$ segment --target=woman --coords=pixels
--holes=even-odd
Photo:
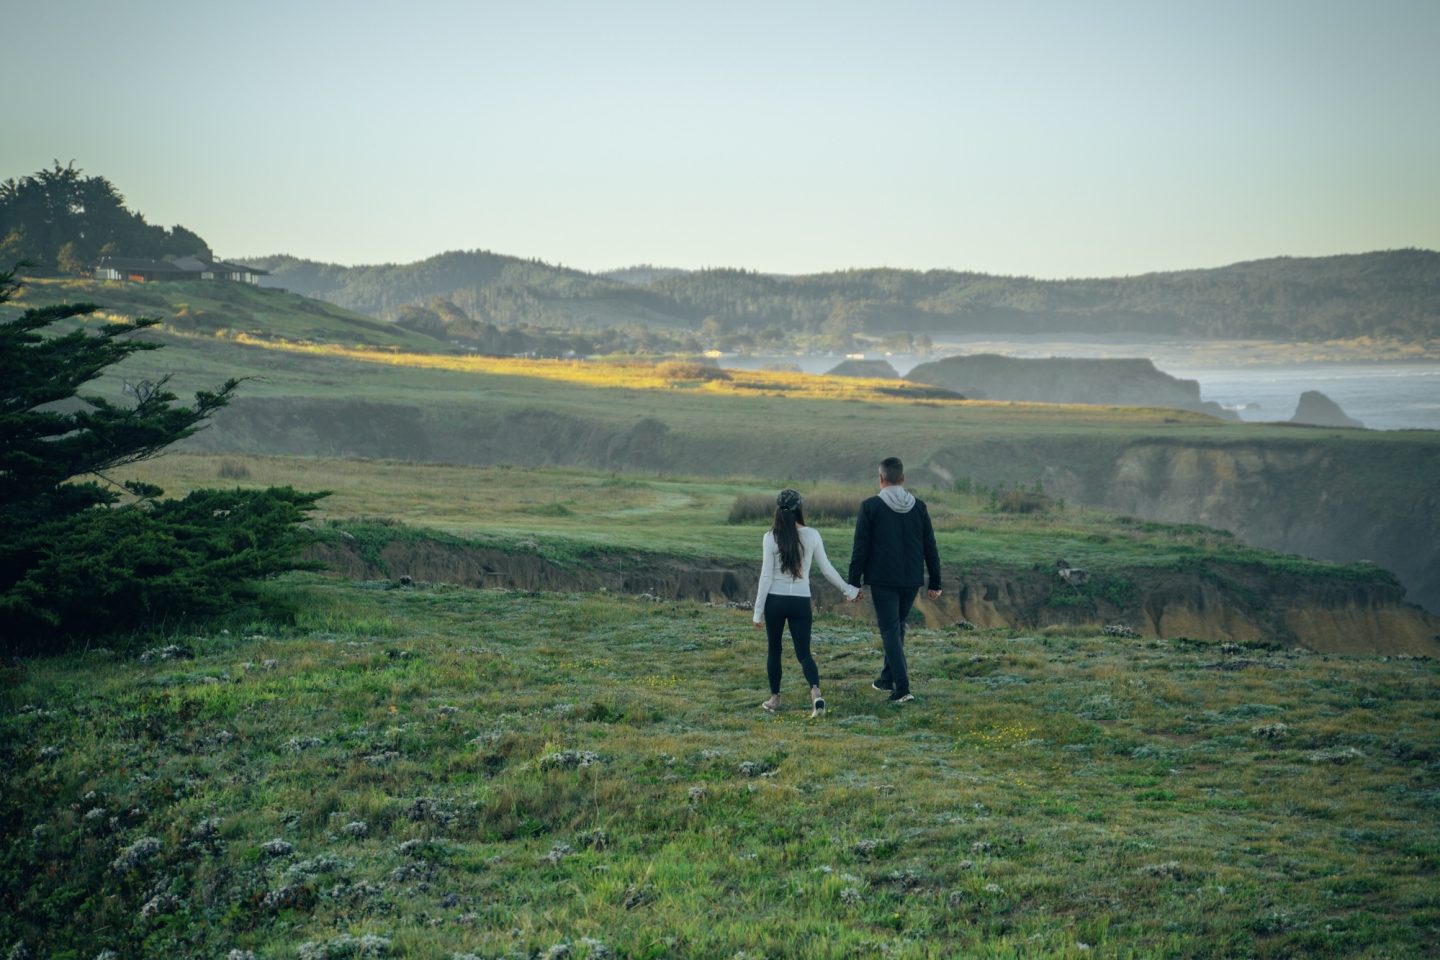
[[[778,711],[780,700],[782,642],[785,625],[788,621],[795,653],[810,687],[813,717],[821,716],[826,706],[820,689],[818,671],[810,652],[812,617],[809,571],[813,560],[818,560],[824,576],[853,602],[861,596],[861,590],[844,581],[828,559],[820,534],[805,525],[799,492],[787,488],[778,495],[772,528],[762,539],[762,567],[754,608],[754,624],[757,629],[764,623],[769,640],[767,665],[771,697],[760,706],[771,713]]]

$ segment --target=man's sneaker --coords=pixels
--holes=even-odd
[[[878,691],[885,692],[893,691],[893,684],[889,683],[883,683],[878,680],[871,683],[872,688]]]
[[[909,692],[893,691],[887,701],[896,704],[907,703],[915,700],[914,696]]]
[[[818,718],[823,716],[826,705],[824,697],[818,697],[813,700],[812,718]]]

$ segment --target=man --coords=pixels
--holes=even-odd
[[[873,688],[890,692],[889,701],[898,704],[913,701],[904,648],[905,621],[928,571],[928,596],[933,601],[941,596],[940,562],[933,529],[926,505],[904,489],[904,468],[900,459],[893,456],[882,461],[879,468],[879,494],[862,502],[856,524],[847,582],[869,591],[876,615],[884,652],[884,667]]]

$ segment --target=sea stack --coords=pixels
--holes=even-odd
[[[847,359],[828,371],[827,375],[882,379],[899,379],[899,374],[889,362],[883,359],[869,360],[859,360]]]
[[[1363,428],[1365,424],[1346,415],[1338,404],[1320,391],[1305,391],[1300,397],[1296,411],[1290,422],[1314,426]]]

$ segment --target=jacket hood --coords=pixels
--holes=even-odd
[[[896,513],[904,514],[910,512],[917,500],[901,485],[891,485],[881,489],[878,495],[887,506]]]

